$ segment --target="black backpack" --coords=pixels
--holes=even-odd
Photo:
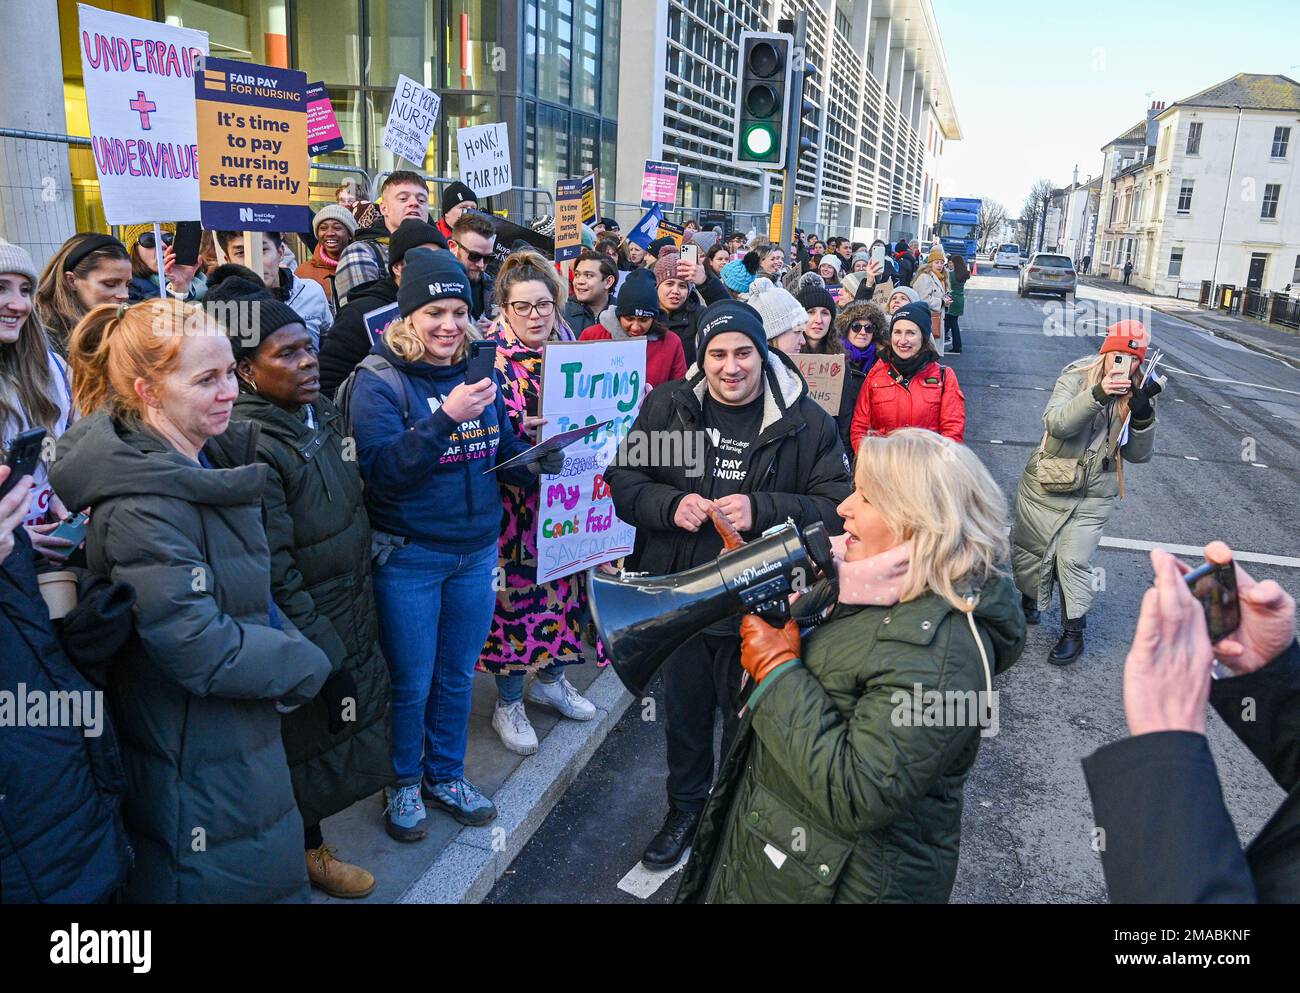
[[[353,421],[350,406],[358,375],[364,369],[379,376],[396,394],[399,402],[404,423],[409,423],[410,417],[409,398],[401,373],[382,355],[372,353],[365,356],[339,386],[335,394],[334,402],[343,417],[347,436],[354,437]]]

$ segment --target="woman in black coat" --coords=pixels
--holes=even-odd
[[[238,328],[227,322],[241,388],[232,419],[258,424],[257,459],[269,466],[263,501],[271,556],[272,593],[278,608],[330,659],[332,672],[318,697],[283,718],[283,736],[297,803],[303,819],[308,875],[313,884],[335,898],[360,898],[372,892],[376,883],[370,871],[337,859],[322,837],[320,821],[392,783],[389,674],[379,643],[369,564],[371,532],[362,500],[362,486],[357,461],[345,457],[344,423],[338,410],[320,394],[320,369],[310,333],[296,313],[255,285],[235,277],[211,291],[217,302],[256,303],[256,327]]]
[[[834,415],[844,449],[852,460],[853,454],[850,438],[851,423],[856,404],[865,379],[865,371],[859,369],[848,356],[836,322],[838,310],[834,297],[825,285],[820,275],[810,273],[802,277],[795,297],[807,311],[809,319],[804,331],[804,342],[801,351],[805,354],[842,355],[845,362],[844,383],[838,410]]]

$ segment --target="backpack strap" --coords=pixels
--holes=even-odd
[[[397,396],[404,423],[409,423],[411,418],[409,398],[402,375],[384,356],[372,353],[365,356],[356,369],[366,369],[376,374]]]

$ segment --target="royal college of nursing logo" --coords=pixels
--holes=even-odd
[[[447,283],[439,282],[432,282],[428,284],[428,292],[432,295],[436,295],[444,293],[458,293],[465,292],[465,285],[459,282],[451,282]]]

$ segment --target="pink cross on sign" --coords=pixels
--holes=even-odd
[[[142,90],[138,90],[135,99],[129,102],[129,107],[140,114],[142,129],[147,130],[151,129],[149,114],[157,110],[157,105],[153,102],[146,99]]]

